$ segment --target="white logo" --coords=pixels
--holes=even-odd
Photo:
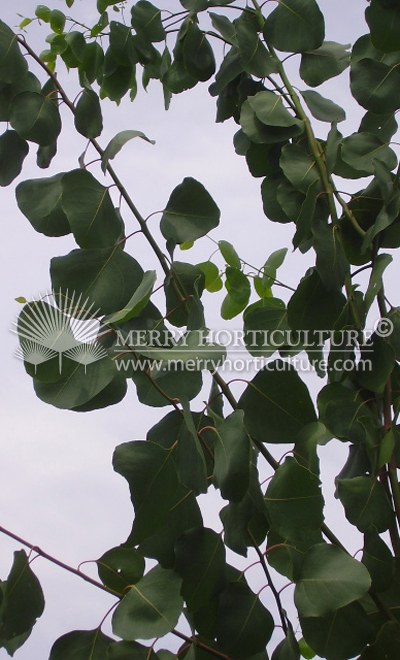
[[[94,303],[88,306],[89,298],[82,303],[82,294],[75,301],[75,293],[70,297],[67,290],[65,294],[60,291],[58,295],[54,292],[48,293],[37,301],[33,300],[25,305],[12,330],[20,336],[20,346],[16,353],[17,357],[35,366],[35,374],[37,366],[59,355],[59,370],[61,374],[63,356],[85,366],[85,372],[87,366],[107,356],[107,352],[99,342],[101,337],[99,333],[100,325],[98,318],[99,310],[92,311]]]

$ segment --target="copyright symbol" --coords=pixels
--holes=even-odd
[[[375,332],[378,336],[383,337],[383,338],[388,337],[392,334],[394,327],[393,323],[390,319],[386,318],[380,318],[375,325]]]

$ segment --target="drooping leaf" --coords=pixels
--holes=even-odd
[[[266,19],[264,29],[264,35],[268,44],[273,46],[282,51],[301,53],[306,51],[313,50],[320,47],[324,39],[325,33],[325,29],[324,18],[315,0],[285,0],[285,2],[280,2],[278,6]]]
[[[276,648],[270,660],[300,660],[300,650],[299,645],[294,635],[293,631],[290,627],[286,634],[285,638]],[[302,657],[305,657],[302,653]],[[313,656],[309,656],[312,658]]]
[[[50,25],[53,31],[58,34],[62,34],[64,30],[66,19],[66,17],[64,13],[57,9],[52,9],[50,12]]]
[[[161,220],[161,231],[166,240],[172,240],[178,244],[194,240],[205,235],[219,224],[220,213],[219,209],[210,195],[201,183],[192,178],[185,178],[181,184],[177,186],[171,194]]]
[[[382,162],[388,167],[389,171],[394,169],[397,164],[397,159],[395,153],[377,137],[366,133],[356,133],[344,139],[342,143],[341,152],[341,157],[344,162],[360,172],[360,176],[364,176],[373,175],[375,171],[374,164],[375,159]]]
[[[99,250],[74,250],[65,256],[52,258],[50,267],[53,290],[74,291],[77,298],[82,294],[82,299],[93,305],[95,309],[99,309],[101,314],[111,314],[121,309],[127,303],[142,280],[143,272],[137,261],[119,248],[111,248]]]
[[[393,582],[395,574],[395,562],[391,551],[375,530],[373,529],[365,533],[362,561],[368,569],[372,579],[372,589],[376,592],[382,592],[389,588]]]
[[[159,656],[155,652],[153,648],[149,648],[133,641],[128,642],[124,641],[116,642],[110,644],[107,650],[107,660],[132,660],[133,657],[136,660],[158,660]]]
[[[365,13],[365,17],[370,30],[372,44],[379,50],[388,53],[400,50],[400,15],[398,6],[388,6],[378,0],[373,0],[366,9]]]
[[[175,453],[175,460],[177,472],[180,482],[196,494],[206,493],[208,488],[207,477],[207,469],[206,462],[198,434],[189,405],[189,399],[185,396],[181,396],[181,402],[183,409],[184,424],[182,425],[180,433],[177,439],[177,445]]]
[[[363,597],[368,591],[371,585],[371,579],[365,566],[337,547],[323,543],[313,546],[304,557],[300,575],[297,581],[295,591],[295,604],[302,616],[307,617],[322,617],[332,614],[337,610]]]
[[[234,502],[238,502],[242,500],[249,486],[250,475],[249,471],[250,449],[249,439],[244,426],[243,411],[240,410],[233,413],[228,417],[224,421],[216,430],[217,439],[215,445],[214,454],[215,464],[213,476],[213,482],[216,487],[220,489],[222,497]]]
[[[279,466],[266,491],[265,499],[271,523],[283,538],[296,541],[297,539],[301,540],[312,532],[320,529],[323,519],[324,500],[322,494],[318,477],[302,466],[292,457],[288,457],[283,464]]]
[[[155,145],[155,141],[151,140],[145,136],[145,134],[139,131],[131,130],[126,130],[120,132],[110,141],[105,150],[102,159],[102,169],[104,173],[107,168],[109,161],[113,159],[127,142],[135,137],[139,137],[148,142]]]
[[[214,73],[216,68],[214,54],[205,34],[194,22],[191,22],[185,35],[182,48],[184,65],[189,74],[198,80],[203,82],[209,80]]]
[[[237,42],[240,58],[241,65],[246,73],[262,78],[277,72],[277,67],[276,62],[271,56],[264,45],[259,38],[257,21],[245,12],[239,18],[235,22],[235,37]]]
[[[399,646],[400,640],[399,626],[398,626],[397,622],[388,621],[383,625],[378,634],[376,640],[361,653],[360,660],[385,660],[388,658],[395,658]]]
[[[107,248],[113,246],[122,235],[121,217],[116,213],[107,188],[101,185],[88,170],[78,169],[65,174],[61,179],[62,197],[62,207],[67,217],[68,221],[77,243],[80,247],[92,249],[97,248]]]
[[[218,267],[210,261],[206,261],[195,265],[205,274],[205,287],[207,291],[211,292],[215,292],[221,290],[223,286],[222,280],[219,271]]]
[[[23,163],[29,151],[29,146],[25,140],[14,131],[8,130],[0,136],[0,187],[8,186],[21,172]]]
[[[131,14],[132,25],[138,33],[143,35],[145,39],[154,42],[159,42],[165,40],[165,32],[161,18],[161,11],[151,3],[146,0],[140,0],[132,7]]]
[[[51,145],[55,142],[61,130],[61,121],[58,109],[53,100],[39,93],[27,91],[19,94],[13,99],[10,115],[10,122],[15,131],[23,138],[43,146]]]
[[[75,127],[79,133],[90,139],[98,137],[101,133],[103,128],[102,114],[99,99],[95,91],[90,89],[84,89],[80,98],[76,106],[75,121]]]
[[[335,42],[325,41],[320,47],[315,50],[311,50],[302,54],[300,69],[300,75],[304,82],[310,86],[315,87],[320,85],[327,80],[340,74],[349,66],[350,62],[349,45],[343,45]]]
[[[144,274],[141,282],[131,298],[123,309],[117,312],[107,319],[107,324],[124,323],[137,316],[146,306],[150,298],[156,279],[156,271],[146,271]]]
[[[318,93],[312,90],[301,91],[301,94],[305,101],[310,111],[315,118],[321,121],[332,123],[333,122],[340,122],[346,120],[346,113],[341,107],[329,99],[325,98]]]
[[[195,611],[208,604],[211,598],[222,590],[226,582],[225,569],[225,549],[221,537],[212,530],[201,527],[183,533],[176,543],[176,562],[175,569],[182,579],[182,596],[186,602],[189,611]]]
[[[35,230],[47,236],[62,236],[70,233],[71,229],[67,217],[64,212],[61,202],[62,192],[61,181],[63,173],[48,178],[28,180],[19,184],[16,190],[16,195],[18,206],[31,223]]]
[[[220,595],[217,617],[217,640],[223,652],[239,659],[250,657],[263,651],[273,632],[274,624],[271,614],[263,605],[256,594],[252,592],[245,582],[231,582]]]
[[[334,291],[327,289],[316,270],[301,281],[296,291],[292,296],[288,304],[288,320],[292,329],[297,330],[321,331],[326,330],[331,330],[343,309],[346,301],[343,295],[340,291]]]
[[[372,477],[362,476],[358,476],[351,479],[337,479],[337,495],[344,507],[347,519],[361,531],[365,532],[369,530],[375,529],[379,532],[383,532],[387,530],[393,521],[393,514],[390,503],[385,492],[383,485],[377,480]]]
[[[218,245],[219,249],[227,264],[233,268],[240,269],[241,267],[241,261],[237,253],[232,244],[224,240],[219,240]]]
[[[363,108],[376,114],[392,113],[399,109],[400,105],[400,76],[397,70],[397,64],[390,66],[382,62],[367,58],[352,63],[351,69],[351,91],[354,97]]]
[[[163,636],[174,628],[182,611],[183,601],[180,594],[181,580],[177,574],[173,571],[156,566],[129,590],[115,610],[112,620],[113,632],[125,641],[133,641],[137,639],[149,639]]]
[[[43,613],[45,603],[40,583],[30,567],[26,553],[22,550],[14,552],[14,559],[12,567],[6,581],[1,584],[0,635],[0,639],[10,641],[15,638],[30,632],[36,621]]]
[[[251,309],[247,309],[244,315],[244,339],[246,347],[250,354],[256,356],[270,357],[279,349],[286,346],[290,338],[291,329],[287,321],[287,311],[283,302],[276,298],[265,298],[262,306]]]
[[[2,21],[0,21],[0,82],[13,83],[22,79],[28,71],[28,65],[18,46],[17,37],[7,25]]]
[[[305,424],[316,421],[315,414],[312,402],[306,386],[300,378],[293,366],[280,360],[270,363],[262,370],[250,382],[239,400],[238,406],[245,411],[245,425],[251,436],[264,442],[281,443],[292,442],[295,436]]]
[[[294,126],[302,130],[303,128],[303,123],[288,111],[284,106],[280,97],[275,93],[268,91],[262,91],[257,94],[249,98],[248,101],[258,120],[267,126],[273,126],[285,128]]]
[[[88,631],[74,631],[60,637],[53,645],[50,654],[49,660],[106,660],[108,647],[114,640],[103,633],[98,629]]]
[[[320,176],[318,170],[317,165],[313,157],[307,153],[304,149],[297,144],[288,144],[283,147],[280,161],[280,165],[284,174],[294,187],[303,193],[307,193],[308,188],[316,181],[320,181]]]

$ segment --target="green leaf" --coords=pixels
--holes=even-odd
[[[240,502],[248,490],[250,477],[249,475],[250,447],[248,435],[244,426],[243,411],[238,410],[225,419],[223,423],[215,431],[217,438],[215,445],[214,454],[215,463],[213,475],[213,484],[220,489],[223,498],[235,502]]]
[[[164,40],[166,36],[164,28],[162,24],[161,15],[161,10],[156,7],[151,3],[144,0],[139,0],[132,8],[131,13],[132,25],[136,32],[140,33],[147,40],[153,42],[159,42]]]
[[[240,62],[245,72],[260,78],[264,78],[273,73],[277,73],[277,66],[276,62],[271,56],[262,42],[259,37],[257,24],[253,17],[249,17],[244,11],[240,18],[235,21],[235,34],[240,56]]]
[[[387,621],[381,628],[374,643],[364,649],[360,657],[360,660],[385,660],[388,658],[395,658],[397,653],[400,642],[400,636],[398,622]]]
[[[2,600],[0,602],[0,639],[9,640],[30,632],[36,621],[43,613],[45,603],[40,583],[31,569],[26,553],[22,550],[14,552],[14,559],[12,567],[6,581],[1,583]]]
[[[211,599],[221,591],[225,585],[226,580],[225,573],[225,548],[220,535],[209,529],[201,527],[183,533],[176,543],[176,560],[175,569],[182,579],[182,588],[181,593],[190,611],[195,611],[207,605]]]
[[[85,58],[79,69],[80,74],[85,74],[88,84],[93,84],[96,80],[101,78],[102,69],[104,61],[104,53],[102,48],[98,42],[91,42],[86,45]]]
[[[312,547],[304,557],[300,575],[295,587],[295,604],[302,616],[307,617],[321,617],[329,615],[352,602],[362,598],[368,591],[371,585],[371,579],[365,566],[350,556],[346,552],[335,546],[322,543]]]
[[[247,349],[251,355],[256,356],[270,357],[278,350],[286,346],[290,338],[291,330],[287,322],[287,311],[285,305],[281,300],[274,298],[267,298],[263,300],[263,305],[255,308],[249,308],[244,315],[244,339]]]
[[[152,293],[155,281],[157,276],[155,271],[146,271],[143,275],[143,279],[130,300],[123,309],[117,312],[107,319],[107,324],[123,323],[139,315],[142,310],[146,307]]]
[[[93,304],[95,309],[99,309],[101,314],[110,314],[122,309],[131,297],[133,292],[139,285],[143,276],[143,272],[137,261],[132,257],[118,248],[98,250],[74,250],[65,256],[52,258],[50,269],[53,291],[75,291],[76,298],[82,294],[83,301],[88,299],[88,305]]]
[[[76,31],[70,31],[65,36],[65,41],[68,45],[68,50],[61,54],[64,60],[68,66],[68,62],[66,60],[67,56],[70,62],[69,66],[79,67],[85,60],[86,54],[86,43],[84,35],[80,32]]]
[[[127,587],[139,581],[143,576],[145,568],[145,560],[135,549],[122,546],[110,549],[97,560],[97,566],[99,577],[105,586],[117,592],[122,594]]]
[[[321,223],[315,223],[312,228],[313,244],[315,250],[317,254],[316,269],[321,280],[324,286],[327,290],[341,290],[344,284],[345,278],[349,271],[349,265],[342,248],[338,234],[337,228],[333,225],[328,225]]]
[[[23,163],[29,151],[29,146],[26,141],[22,138],[14,131],[8,130],[0,136],[0,186],[3,187],[8,186],[20,173],[22,169]]]
[[[375,135],[384,142],[390,142],[393,135],[397,132],[398,126],[393,113],[391,113],[380,115],[375,114],[368,111],[366,113],[361,121],[359,128],[359,132],[366,132]]]
[[[240,112],[240,125],[245,135],[253,142],[257,144],[275,144],[284,142],[293,137],[300,135],[304,129],[303,123],[293,117],[293,123],[288,126],[269,126],[263,123],[258,118],[252,106],[253,100],[258,94],[254,96],[249,96],[245,102],[241,105]],[[292,117],[289,112],[287,116]]]
[[[379,532],[384,532],[389,528],[393,520],[393,514],[392,509],[382,484],[372,477],[363,476],[360,476],[349,479],[338,479],[336,483],[337,485],[337,496],[340,500],[345,508],[346,518],[362,532],[365,532],[374,528]]]
[[[309,90],[305,91],[302,91],[301,94],[313,116],[320,121],[332,123],[333,122],[340,122],[346,120],[346,113],[341,107],[332,101],[325,98],[315,91]]]
[[[107,660],[132,660],[133,658],[136,660],[158,660],[159,656],[154,652],[153,647],[149,648],[133,641],[129,642],[121,641],[123,642],[116,642],[109,645],[107,652]]]
[[[357,381],[363,387],[378,393],[383,393],[395,365],[395,354],[393,348],[384,338],[374,334],[368,342],[362,346],[360,363],[357,366]]]
[[[285,638],[276,648],[270,660],[300,660],[300,650],[292,629],[290,627],[286,634]]]
[[[284,106],[280,97],[274,93],[269,91],[262,91],[257,94],[249,98],[248,101],[256,116],[262,123],[268,126],[285,127],[297,126],[302,129],[303,127],[303,123],[291,114]]]
[[[36,76],[33,73],[29,72],[27,74],[17,81],[13,83],[0,85],[0,117],[1,121],[8,121],[10,115],[11,105],[14,97],[19,93],[26,91],[41,92],[41,87],[40,82]]]
[[[340,660],[357,656],[371,639],[372,635],[371,623],[364,609],[358,602],[354,602],[324,617],[306,617],[300,616],[300,621],[304,637],[312,649],[322,657],[332,660]],[[375,655],[372,660],[377,660]]]
[[[368,312],[374,300],[383,286],[383,273],[393,260],[392,256],[388,254],[379,254],[374,261],[374,262],[364,300],[365,311]]]
[[[395,561],[391,551],[375,530],[373,529],[365,533],[362,561],[367,568],[372,578],[372,589],[376,592],[382,592],[389,588],[393,582],[395,577]]]
[[[295,436],[305,424],[316,421],[314,408],[307,387],[300,378],[293,366],[280,360],[270,363],[253,378],[240,398],[238,405],[245,413],[245,424],[249,433],[257,439],[264,442],[279,443],[293,442]]]
[[[351,441],[352,443],[359,444],[365,442],[365,431],[363,427],[359,422],[360,417],[368,416],[369,412],[367,402],[363,400],[358,390],[352,390],[338,383],[332,383],[325,386],[320,392],[318,398],[318,405],[321,420],[330,431],[334,437],[343,440]]]
[[[101,133],[103,128],[102,114],[99,99],[96,93],[90,89],[84,89],[80,98],[76,106],[76,109],[74,121],[76,130],[82,135],[90,139],[98,137]]]
[[[51,28],[54,32],[58,34],[62,34],[64,30],[66,20],[66,16],[61,11],[57,9],[50,10],[50,24]]]
[[[203,31],[199,29],[195,22],[191,22],[183,40],[183,59],[185,67],[190,75],[200,81],[207,81],[214,74],[216,65],[213,51]]]
[[[135,137],[139,137],[148,142],[152,144],[156,142],[150,139],[143,133],[139,131],[133,130],[126,130],[121,132],[114,136],[107,146],[104,152],[102,159],[102,168],[103,172],[107,172],[106,171],[109,161],[113,159],[127,142]]]
[[[90,631],[74,631],[60,637],[54,644],[51,650],[49,660],[105,660],[107,656],[107,650],[109,646],[114,640],[103,633],[98,629]]]
[[[319,174],[316,162],[304,149],[297,144],[288,144],[283,147],[281,157],[279,162],[284,174],[293,186],[301,192],[306,193],[310,186],[317,180],[319,189],[321,187]]]
[[[302,657],[306,659],[307,660],[312,660],[316,656],[315,652],[311,649],[303,637],[298,642],[299,649]]]
[[[183,410],[184,423],[181,428],[177,443],[175,455],[175,460],[177,472],[180,482],[196,494],[206,493],[208,488],[207,477],[207,468],[205,458],[190,408],[187,396],[181,396],[181,402]]]
[[[174,571],[161,568],[157,565],[129,590],[115,610],[112,620],[113,632],[127,642],[137,639],[149,639],[165,635],[174,628],[182,611],[183,601],[180,594],[181,580]]]
[[[110,38],[109,42],[110,46],[110,53],[115,61],[117,63],[122,66],[133,65],[138,61],[137,55],[134,44],[134,40],[132,36],[131,28],[119,22],[111,21],[110,24]]]
[[[88,170],[78,169],[67,173],[61,178],[62,198],[62,207],[67,217],[76,241],[80,247],[92,249],[97,248],[107,248],[113,246],[121,237],[123,230],[120,216],[115,211],[108,189],[100,184]]]
[[[221,253],[227,264],[232,267],[240,270],[241,266],[241,261],[239,257],[232,244],[225,240],[221,240],[218,242],[218,246]]]
[[[230,319],[237,315],[247,306],[251,293],[251,289],[249,281],[245,274],[239,269],[228,266],[226,269],[226,279],[225,286],[228,292],[221,306],[221,315],[224,320]]]
[[[236,34],[236,29],[234,24],[225,16],[213,13],[214,12],[208,12],[210,18],[213,26],[223,37],[227,42],[233,45],[237,45]]]
[[[265,650],[274,628],[274,624],[271,614],[262,604],[257,595],[253,593],[245,582],[231,582],[220,595],[217,618],[217,639],[222,651],[239,659],[250,657]]]
[[[106,54],[104,72],[101,80],[100,95],[100,99],[108,98],[118,104],[128,91],[130,90],[135,79],[135,67],[131,65],[131,66],[116,65],[111,72],[106,73],[105,68],[107,61],[107,52]]]
[[[349,44],[345,45],[329,41],[325,41],[319,49],[312,51],[303,53],[300,66],[300,75],[303,81],[310,86],[315,87],[320,85],[327,80],[340,74],[348,67],[350,63]]]
[[[302,466],[292,457],[288,457],[283,464],[278,467],[266,491],[265,499],[271,523],[277,531],[283,538],[295,541],[305,539],[313,530],[319,530],[324,518],[323,513],[324,501],[321,491],[321,483],[317,476]]]
[[[12,31],[4,22],[0,21],[0,81],[6,83],[12,83],[17,82],[24,77],[28,70],[27,62],[21,52],[17,42],[17,37]]]
[[[61,121],[58,109],[52,99],[35,92],[26,91],[19,94],[13,99],[10,115],[10,122],[15,131],[23,138],[43,146],[51,145],[55,142],[61,130]]]
[[[223,286],[218,267],[214,263],[207,261],[208,262],[203,262],[196,265],[205,275],[205,287],[207,291],[211,292],[215,292],[221,290]]]
[[[47,23],[51,22],[50,21],[50,12],[51,10],[46,6],[42,5],[38,5],[35,10],[35,16],[41,20],[42,20]]]
[[[61,181],[63,172],[54,176],[47,178],[29,180],[21,182],[16,189],[16,197],[19,208],[32,225],[35,230],[47,236],[61,236],[69,234],[71,230],[67,217],[62,207],[62,192]]]
[[[324,18],[315,0],[285,0],[285,2],[280,2],[278,6],[266,19],[264,29],[264,36],[268,44],[282,51],[301,53],[305,51],[313,50],[320,47],[324,39],[325,33],[325,29]]]
[[[173,456],[173,449],[166,449],[152,442],[135,441],[118,446],[114,452],[113,463],[114,470],[126,478],[129,484],[132,502],[135,510],[135,518],[129,544],[136,545],[150,537],[165,525],[167,516],[187,493],[187,489],[181,485],[178,479]]]
[[[395,6],[386,6],[378,0],[373,0],[365,11],[365,17],[371,33],[371,40],[375,48],[386,53],[400,50],[400,14],[399,7]]]
[[[394,152],[376,136],[365,133],[355,133],[342,141],[341,156],[342,160],[352,167],[360,172],[360,176],[364,176],[373,175],[375,171],[375,160],[382,162],[387,166],[389,170],[393,170],[397,165],[397,159]]]
[[[288,304],[288,318],[290,327],[295,330],[307,330],[312,331],[332,330],[346,302],[345,298],[340,291],[333,291],[326,288],[317,271],[314,271],[301,281],[296,291],[292,296]]]
[[[219,225],[220,211],[210,195],[201,183],[192,178],[185,178],[182,183],[173,190],[164,211],[161,221],[161,231],[166,240],[171,240],[178,244],[197,239],[205,235]]]
[[[377,114],[383,114],[392,113],[400,108],[400,76],[398,72],[398,63],[390,66],[382,62],[376,61],[372,59],[365,58],[352,63],[350,76],[351,84],[351,92],[359,104],[367,110]]]
[[[114,363],[108,356],[99,358],[94,362],[87,364],[77,361],[72,368],[68,368],[66,375],[62,370],[61,377],[56,383],[52,382],[44,382],[34,379],[34,386],[36,395],[43,401],[62,409],[73,409],[87,403],[107,387],[107,386],[117,374],[116,368]],[[83,356],[87,355],[91,357],[86,348],[87,344],[82,344]],[[75,349],[80,349],[78,345]]]

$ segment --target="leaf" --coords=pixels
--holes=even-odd
[[[381,483],[372,477],[357,476],[350,479],[337,479],[337,496],[340,500],[345,508],[346,518],[362,532],[375,529],[379,532],[384,532],[389,528],[393,520],[393,514],[392,509],[384,489]]]
[[[312,649],[322,657],[332,660],[340,660],[357,656],[371,639],[372,635],[371,623],[364,609],[358,602],[354,602],[324,617],[306,617],[300,616],[300,621],[304,637]]]
[[[320,47],[324,39],[325,31],[324,18],[315,0],[285,0],[285,2],[280,2],[277,8],[267,17],[264,27],[264,36],[268,44],[282,51],[301,53],[305,51],[313,50]]]
[[[112,620],[113,632],[127,642],[137,639],[149,639],[165,635],[174,628],[182,611],[183,601],[180,594],[181,580],[174,571],[156,566],[129,590],[115,610]]]
[[[103,128],[102,115],[98,95],[92,89],[83,89],[82,94],[76,106],[75,116],[74,120],[76,130],[82,135],[90,139],[98,137],[101,133]]]
[[[110,53],[115,62],[122,66],[131,65],[135,65],[137,61],[137,55],[134,44],[134,40],[132,36],[131,28],[119,22],[111,21],[110,24],[110,36],[109,41],[110,49]]]
[[[331,123],[344,121],[346,118],[346,113],[341,107],[332,101],[325,98],[315,91],[308,90],[300,92],[313,116],[318,120]]]
[[[248,18],[247,14],[244,12],[235,22],[235,35],[239,51],[240,58],[240,62],[245,72],[256,77],[263,78],[273,73],[277,73],[277,66],[276,62],[271,56],[262,42],[259,37],[258,30],[258,26],[253,17]]]
[[[247,349],[251,355],[258,357],[271,357],[278,350],[286,346],[290,339],[291,330],[287,322],[287,311],[283,302],[276,298],[265,298],[262,306],[248,309],[244,315],[244,341]]]
[[[16,191],[16,195],[18,206],[30,222],[35,230],[47,236],[61,236],[69,234],[71,230],[68,219],[63,210],[61,201],[62,193],[61,180],[64,174],[61,173],[51,177],[24,181],[17,186]]]
[[[219,225],[220,211],[210,195],[201,183],[192,178],[185,178],[182,183],[173,190],[164,211],[161,221],[161,232],[166,240],[171,240],[178,244],[198,239]]]
[[[218,246],[221,253],[227,264],[232,267],[240,270],[241,266],[241,261],[239,257],[232,244],[225,240],[221,240],[218,242]]]
[[[47,23],[50,22],[50,9],[46,6],[42,5],[38,5],[35,10],[35,16],[41,20],[42,20]]]
[[[15,131],[8,130],[0,136],[0,186],[3,187],[8,186],[20,173],[22,169],[23,163],[29,151],[29,146],[25,140],[18,135]]]
[[[349,441],[356,444],[362,444],[365,440],[365,430],[358,420],[362,417],[368,416],[369,412],[367,404],[360,395],[359,390],[352,390],[338,383],[332,383],[325,386],[320,392],[318,398],[318,405],[321,420],[332,434],[336,438]]]
[[[249,433],[257,439],[264,442],[279,443],[293,442],[295,436],[305,424],[316,421],[313,405],[306,386],[300,378],[293,366],[280,360],[268,363],[263,370],[259,371],[249,384],[239,400],[238,407],[245,411],[245,424]]]
[[[176,546],[176,560],[175,569],[182,579],[182,588],[181,593],[190,611],[196,611],[208,604],[210,600],[222,590],[226,583],[225,570],[225,549],[220,535],[209,529],[201,527],[197,529],[190,530],[183,533],[178,540]]]
[[[62,34],[64,30],[66,20],[66,16],[61,11],[57,9],[50,10],[50,26],[53,31],[58,34]]]
[[[12,567],[6,581],[1,583],[0,628],[0,640],[10,640],[30,632],[36,621],[43,613],[45,603],[40,583],[31,569],[26,552],[22,550],[14,552],[14,559]]]
[[[294,126],[303,129],[303,123],[290,113],[284,106],[281,97],[274,93],[269,91],[261,91],[254,96],[250,97],[248,101],[256,116],[264,125],[271,126],[282,127],[284,128]]]
[[[274,624],[271,614],[262,604],[257,595],[252,592],[245,582],[231,582],[220,595],[217,617],[217,640],[223,652],[238,659],[250,657],[263,651],[270,638],[274,628]]]
[[[352,167],[360,172],[360,176],[364,176],[373,175],[375,171],[375,161],[383,162],[387,166],[389,170],[393,170],[397,165],[397,159],[395,153],[377,137],[366,133],[355,133],[342,141],[341,156],[342,160]]]
[[[13,100],[10,113],[10,122],[15,131],[23,138],[30,141],[35,142],[42,146],[52,145],[55,142],[61,130],[61,121],[58,109],[52,99],[36,92],[27,91],[18,94]]]
[[[316,269],[320,278],[324,286],[327,290],[341,290],[344,284],[346,276],[349,271],[349,265],[343,251],[337,229],[335,225],[328,225],[321,223],[315,223],[312,229],[313,241],[313,245],[317,255]]]
[[[389,622],[384,623],[379,632],[375,641],[371,645],[364,649],[360,657],[360,660],[385,660],[392,657],[395,658],[400,641],[399,627],[397,622],[387,621]]]
[[[207,291],[211,292],[215,292],[221,290],[223,286],[218,267],[213,263],[208,261],[197,264],[196,263],[196,267],[204,273],[205,277],[205,287]]]
[[[181,483],[198,495],[202,493],[206,493],[208,488],[207,477],[207,469],[204,455],[190,409],[189,402],[186,396],[181,396],[181,402],[183,410],[184,423],[181,428],[177,443],[175,454],[175,460],[178,477]]]
[[[116,368],[114,363],[108,356],[101,358],[87,364],[74,363],[73,368],[68,369],[66,374],[62,373],[61,378],[55,382],[44,382],[34,379],[34,386],[36,395],[43,401],[62,409],[72,409],[87,403],[107,387],[107,386],[117,374]],[[84,349],[87,345],[83,344]]]
[[[345,552],[339,548],[325,543],[314,545],[305,555],[295,590],[295,604],[302,616],[307,617],[321,617],[329,615],[341,608],[363,597],[368,591],[371,585],[371,579],[365,566],[351,557]]]
[[[97,566],[99,577],[105,586],[121,594],[129,586],[139,581],[143,576],[145,568],[145,560],[135,549],[122,546],[110,549],[97,560]]]
[[[300,652],[299,645],[297,641],[291,628],[289,628],[286,634],[285,638],[276,648],[270,660],[300,660]],[[312,654],[311,658],[315,656]],[[302,657],[306,657],[303,654]]]
[[[155,141],[151,140],[143,133],[139,131],[133,130],[126,130],[120,132],[115,136],[112,139],[107,146],[102,157],[102,168],[103,172],[106,172],[109,161],[113,159],[127,142],[135,137],[139,137],[148,142],[155,145]]]
[[[326,288],[316,270],[303,279],[290,299],[288,305],[288,318],[290,327],[294,330],[307,330],[311,332],[316,332],[324,330],[331,330],[343,309],[346,301],[343,295],[340,291],[333,291]],[[318,340],[321,344],[321,335]]]
[[[93,304],[95,309],[99,309],[99,314],[111,314],[124,307],[131,297],[133,292],[139,285],[143,276],[143,272],[137,261],[132,257],[118,248],[98,250],[74,250],[65,256],[52,258],[50,268],[53,291],[75,291],[75,297],[82,295],[83,300],[88,299],[88,305]]]
[[[173,457],[173,450],[164,448],[152,442],[135,441],[118,446],[114,452],[113,463],[114,470],[123,476],[129,483],[131,498],[135,511],[135,518],[129,544],[136,545],[144,541],[164,526],[168,515],[187,493],[187,489],[179,483]]]
[[[320,177],[315,160],[301,147],[297,144],[288,144],[283,147],[281,157],[279,162],[284,174],[294,187],[304,193],[306,193],[310,186],[316,181],[318,181],[318,188],[321,188]]]
[[[391,586],[395,577],[395,561],[391,551],[375,530],[373,529],[365,533],[362,561],[367,568],[372,578],[372,589],[376,592],[383,592]]]
[[[17,42],[17,37],[7,25],[2,21],[0,21],[0,81],[6,83],[12,83],[17,82],[25,76],[28,70],[27,62],[21,52]]]
[[[156,7],[151,3],[145,0],[139,0],[132,8],[131,13],[132,25],[137,33],[143,34],[144,39],[153,42],[158,42],[163,41],[166,37],[165,31],[161,19],[161,10]]]
[[[400,17],[399,8],[396,6],[391,7],[387,6],[377,0],[373,0],[365,11],[365,17],[371,33],[371,40],[375,48],[386,53],[400,50],[400,40],[399,36],[400,28]]]
[[[123,309],[117,312],[107,319],[107,324],[124,323],[139,315],[142,310],[146,307],[152,293],[155,281],[157,276],[155,271],[146,271],[144,274],[141,282],[135,291],[132,297]]]
[[[303,540],[312,532],[320,529],[324,518],[323,513],[324,501],[321,491],[321,483],[317,476],[302,466],[292,457],[287,457],[282,465],[278,467],[266,491],[265,500],[271,524],[283,538],[290,540]]]
[[[368,312],[376,296],[377,296],[383,285],[383,273],[393,260],[392,256],[388,254],[379,254],[375,259],[364,300],[365,311]]]
[[[61,178],[62,198],[62,206],[76,241],[80,247],[92,249],[97,248],[107,248],[113,246],[121,236],[123,230],[120,216],[116,213],[107,188],[101,185],[88,170],[78,169],[67,173]]]
[[[250,477],[249,473],[250,451],[250,447],[248,435],[244,426],[243,411],[238,410],[225,419],[215,432],[217,437],[214,452],[215,465],[213,475],[213,484],[220,489],[223,498],[235,502],[240,502],[248,490]]]
[[[376,61],[372,59],[365,58],[355,62],[351,66],[350,78],[351,84],[350,86],[352,94],[359,104],[367,110],[377,114],[383,114],[392,113],[400,108],[400,76],[397,70],[399,65],[390,66],[382,62]]]
[[[303,133],[304,127],[303,123],[296,120],[290,125],[286,127],[272,126],[268,126],[259,120],[252,106],[252,99],[255,97],[248,97],[245,102],[241,105],[240,112],[240,123],[243,133],[248,137],[250,141],[259,144],[274,144],[286,142],[290,138],[298,136]]]
[[[185,35],[182,48],[184,65],[189,74],[200,81],[207,81],[214,74],[216,66],[213,51],[208,41],[204,32],[193,22],[191,22]]]
[[[137,642],[127,642],[124,641],[120,642],[116,642],[109,645],[107,652],[107,660],[132,660],[133,657],[136,660],[158,660],[159,656],[154,652],[153,647],[149,648],[140,644]]]
[[[50,654],[49,660],[106,660],[108,647],[114,640],[102,633],[98,628],[92,631],[74,631],[60,637],[53,645]]]
[[[303,81],[310,86],[317,87],[327,80],[340,74],[348,67],[350,63],[349,44],[345,45],[329,41],[325,41],[318,49],[303,53],[300,66],[300,75]]]

